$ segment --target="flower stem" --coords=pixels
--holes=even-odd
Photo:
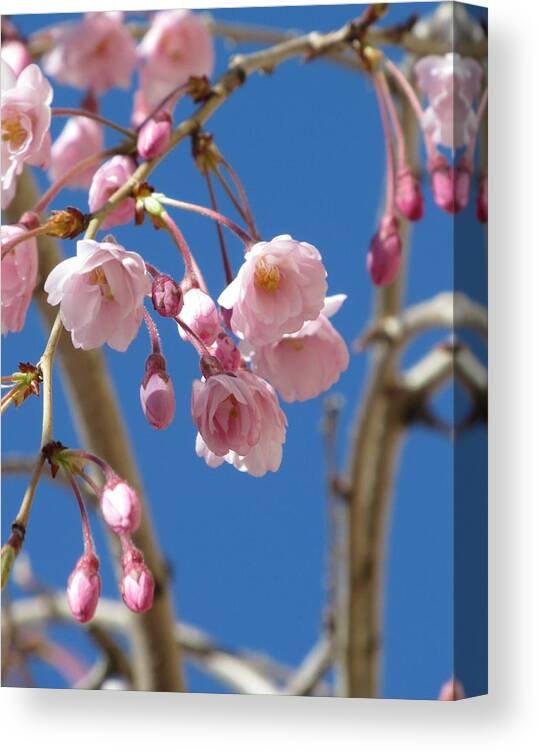
[[[151,340],[152,350],[154,354],[161,354],[160,339],[157,327],[155,323],[150,315],[144,307],[143,312],[144,320]]]
[[[208,348],[196,333],[178,316],[174,319],[184,331],[188,337],[191,342],[197,350],[201,356],[212,358],[213,357]]]
[[[83,534],[84,548],[85,554],[89,554],[95,551],[87,512],[85,504],[79,487],[75,479],[71,473],[69,473],[69,481],[79,506],[81,517]]]
[[[250,246],[253,242],[253,238],[234,222],[221,214],[213,210],[206,207],[170,198],[166,196],[160,196],[158,200],[162,203],[199,214],[210,218],[226,226],[238,236],[245,244]]]
[[[184,260],[186,271],[186,275],[200,287],[204,292],[208,291],[202,274],[193,256],[186,240],[179,228],[167,212],[165,210],[159,215],[176,244]]]
[[[3,415],[6,410],[15,399],[17,391],[19,387],[16,385],[7,392],[1,399],[0,414]]]
[[[52,108],[51,113],[52,116],[82,117],[91,119],[113,129],[129,138],[134,140],[136,136],[135,132],[129,129],[127,129],[112,121],[96,113],[91,112],[88,110],[72,108]]]
[[[1,259],[2,259],[19,244],[33,238],[46,234],[48,231],[48,223],[19,233],[8,241],[2,244],[1,255]]]
[[[377,74],[380,85],[381,92],[384,97],[393,127],[395,133],[397,149],[397,161],[399,170],[405,168],[407,164],[405,140],[402,128],[395,104],[390,92],[386,77],[382,71]]]
[[[165,107],[170,104],[171,111],[175,104],[174,99],[178,98],[187,88],[188,84],[184,83],[176,87],[160,101],[158,105],[152,109],[148,115],[136,129],[137,133],[141,130],[144,125],[153,117],[161,111]]]
[[[231,283],[233,279],[233,274],[228,255],[223,230],[220,223],[216,220],[216,227],[222,259],[227,285]],[[213,211],[217,212],[218,210],[217,201],[210,173],[206,171],[205,175]]]
[[[246,192],[237,174],[229,162],[221,156],[222,162],[237,190],[239,195],[245,218],[249,231],[253,238],[259,240],[260,238],[256,226],[253,213],[250,206]]]
[[[56,196],[65,185],[75,176],[97,163],[117,154],[122,153],[123,149],[116,147],[92,154],[74,165],[55,182],[49,188],[41,197],[32,210],[37,213],[43,212],[48,205]]]
[[[394,214],[395,194],[395,170],[391,131],[385,99],[380,81],[377,74],[373,79],[383,126],[386,155],[387,170],[386,183],[386,203],[385,214]]]

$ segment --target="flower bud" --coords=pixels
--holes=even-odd
[[[367,268],[375,285],[380,286],[389,285],[396,277],[399,271],[402,246],[397,219],[389,214],[382,218],[378,232],[372,238],[367,258]]]
[[[444,701],[453,701],[465,699],[464,689],[461,683],[453,677],[442,686],[438,699]]]
[[[100,594],[101,584],[98,572],[99,562],[94,553],[86,553],[79,559],[75,568],[68,580],[67,587],[67,599],[69,608],[74,618],[81,623],[85,623],[91,620],[95,613]]]
[[[155,309],[161,316],[174,318],[179,315],[183,305],[183,295],[180,286],[169,275],[161,274],[154,279],[152,286],[152,301]]]
[[[161,112],[150,118],[141,128],[138,134],[137,143],[137,151],[141,158],[147,160],[152,159],[164,153],[169,143],[172,130],[172,124],[170,115],[165,112]]]
[[[235,372],[240,368],[242,361],[242,357],[240,352],[231,337],[223,332],[220,332],[213,347],[213,355],[218,358],[224,370],[230,372]]]
[[[211,297],[198,288],[192,288],[184,293],[183,302],[183,306],[180,318],[200,339],[207,346],[212,345],[221,330],[217,308]],[[178,326],[179,334],[182,339],[188,341],[188,337],[179,324]]]
[[[125,604],[130,610],[139,613],[149,610],[153,604],[154,591],[155,587],[154,579],[150,571],[144,562],[143,556],[139,550],[131,546],[124,555],[122,562],[123,576],[120,585],[121,594]]]
[[[488,223],[488,179],[486,175],[480,181],[477,198],[476,211],[476,215],[479,222],[484,223]]]
[[[411,221],[418,221],[423,217],[424,207],[423,197],[419,181],[410,169],[407,167],[398,172],[396,186],[396,204],[399,211],[404,217]]]
[[[149,424],[155,429],[165,429],[171,424],[175,413],[175,394],[172,380],[164,368],[152,365],[154,356],[152,354],[147,360],[146,372],[140,388],[140,397],[142,409]]]
[[[135,532],[139,528],[141,517],[141,505],[137,493],[124,481],[117,477],[112,476],[107,481],[103,489],[100,501],[102,515],[109,527],[118,535]]]
[[[429,166],[432,187],[435,203],[441,208],[451,214],[456,214],[465,208],[469,199],[471,176],[471,168],[467,159],[463,158],[456,167],[450,167],[446,157],[439,155]]]
[[[47,223],[47,235],[64,239],[72,239],[76,237],[84,231],[88,225],[88,217],[74,207],[68,207],[64,210],[56,211],[51,211],[51,216]]]

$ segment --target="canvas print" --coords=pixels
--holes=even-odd
[[[1,80],[2,574],[2,686],[14,687],[455,700],[487,693],[487,320],[488,130],[487,10],[448,2],[187,10],[117,11],[112,1],[106,12],[24,14],[24,1],[2,18]]]

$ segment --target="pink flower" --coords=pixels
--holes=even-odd
[[[223,369],[228,372],[235,372],[242,366],[242,357],[240,352],[231,337],[220,331],[211,350],[212,354],[218,359]]]
[[[345,342],[329,321],[329,317],[337,312],[346,298],[345,294],[327,297],[321,315],[314,321],[308,322],[296,333],[284,336],[279,342],[254,349],[250,354],[254,371],[272,383],[285,401],[290,402],[312,399],[331,387],[339,378],[342,372],[347,369],[349,362],[349,354]]]
[[[1,330],[2,334],[19,331],[23,328],[27,312],[37,280],[38,268],[38,253],[35,237],[20,243],[2,258],[1,265]],[[3,225],[0,230],[0,236],[2,243],[24,232],[26,228],[16,225]]]
[[[172,123],[170,115],[166,112],[161,112],[151,118],[141,127],[137,140],[137,149],[138,153],[142,159],[147,160],[152,159],[164,153],[169,143],[172,131]]]
[[[246,455],[260,439],[261,429],[261,421],[252,383],[246,378],[244,372],[239,372],[237,376],[224,373],[211,376],[205,381],[194,381],[193,386],[191,408],[193,419],[203,439],[212,452],[223,457],[230,451],[234,451],[241,455]]]
[[[231,327],[238,336],[256,346],[278,341],[286,334],[298,331],[306,321],[317,319],[324,304],[324,297],[327,290],[326,274],[319,251],[308,243],[296,241],[288,235],[281,235],[268,242],[257,242],[245,255],[245,260],[236,277],[221,294],[217,302],[225,308],[232,309]]]
[[[32,58],[26,45],[22,41],[15,39],[7,41],[3,41],[1,49],[1,59],[10,66],[16,77],[18,77],[26,67],[32,63]]]
[[[103,127],[93,119],[82,117],[74,117],[68,119],[66,124],[60,135],[53,144],[51,155],[51,165],[49,169],[49,176],[52,182],[56,181],[77,163],[100,151],[104,148],[104,142]],[[84,189],[89,187],[98,166],[94,165],[72,177],[66,184],[71,187]]]
[[[24,164],[47,166],[50,156],[50,132],[52,89],[49,83],[43,76],[38,66],[33,64],[28,66],[16,77],[9,65],[1,60],[1,120],[2,128],[1,151],[2,179],[2,208],[7,208],[14,194],[16,177],[22,172]]]
[[[367,258],[367,268],[375,285],[382,286],[388,285],[393,282],[399,272],[402,248],[398,227],[398,222],[394,216],[387,215],[382,218],[378,232],[372,238]]]
[[[146,418],[151,426],[157,429],[166,429],[172,421],[175,413],[175,394],[172,380],[166,370],[166,363],[164,357],[158,353],[152,353],[148,358],[146,363],[145,374],[140,387],[140,398],[143,411]]]
[[[424,209],[423,197],[419,181],[410,169],[407,167],[398,172],[396,184],[396,205],[400,213],[406,218],[411,221],[418,221],[423,217]]]
[[[178,316],[182,309],[183,305],[183,295],[180,287],[169,275],[161,274],[154,279],[152,286],[152,301],[154,308],[161,316],[174,318]]]
[[[444,56],[431,55],[420,59],[415,66],[415,71],[419,88],[427,97],[430,105],[424,113],[423,126],[425,131],[434,142],[455,150],[469,143],[477,128],[477,119],[473,107],[473,101],[479,92],[483,72],[479,63],[471,58],[462,58],[459,54],[449,53]]]
[[[471,167],[465,159],[461,160],[456,168],[450,165],[444,155],[438,155],[429,163],[429,169],[431,176],[431,182],[434,200],[439,207],[451,214],[455,214],[463,210],[468,203],[471,179]]]
[[[123,186],[135,171],[135,164],[131,157],[118,155],[103,164],[94,174],[89,191],[89,207],[91,212],[99,210],[119,188]],[[106,229],[116,225],[130,223],[135,217],[135,200],[131,198],[126,198],[108,215],[102,225],[102,229]]]
[[[154,579],[150,571],[144,562],[141,552],[132,546],[124,555],[122,560],[123,576],[120,585],[121,594],[125,604],[129,609],[136,613],[141,613],[147,611],[152,607],[153,603],[155,584]]]
[[[217,309],[211,297],[198,288],[192,288],[183,295],[183,306],[181,312],[180,318],[202,341],[207,346],[212,345],[221,330]],[[182,339],[188,342],[188,337],[179,324],[177,328]]]
[[[137,493],[124,481],[117,477],[111,477],[107,481],[103,489],[100,501],[102,515],[109,527],[118,535],[132,533],[139,528],[141,517],[141,504]]]
[[[59,25],[53,32],[53,44],[50,51],[44,56],[43,61],[45,71],[62,83],[81,89],[89,89],[95,94],[101,94],[115,86],[128,89],[136,61],[136,47],[132,37],[123,22],[123,14],[119,12],[94,12],[86,14],[81,21]]]
[[[444,701],[453,701],[465,699],[464,689],[461,683],[455,678],[450,678],[442,687],[438,699]]]
[[[77,255],[63,261],[52,270],[44,284],[50,306],[60,304],[60,314],[65,328],[70,331],[74,347],[86,350],[96,348],[107,342],[114,350],[125,351],[136,335],[142,321],[144,296],[151,294],[151,282],[145,268],[145,263],[139,254],[127,251],[109,235],[104,241],[82,240],[77,241]]]
[[[178,86],[187,82],[190,76],[211,76],[214,62],[214,50],[211,36],[201,17],[186,10],[171,10],[156,13],[149,29],[138,48],[141,71],[141,83],[145,98],[151,106],[156,106],[172,91]]]
[[[81,623],[85,623],[91,620],[95,613],[100,595],[101,585],[98,572],[99,562],[94,553],[82,555],[68,580],[67,589],[67,597],[69,608],[74,618]]]
[[[275,472],[279,469],[282,459],[282,449],[286,436],[287,419],[279,406],[275,392],[269,383],[249,371],[240,371],[237,376],[252,388],[260,420],[260,434],[257,442],[245,455],[231,450],[225,456],[219,456],[210,449],[201,434],[197,435],[195,449],[198,456],[203,457],[208,465],[213,468],[217,467],[225,461],[232,465],[242,472],[246,472],[255,477],[261,477],[269,471]]]

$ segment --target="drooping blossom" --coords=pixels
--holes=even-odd
[[[367,257],[367,268],[375,285],[380,286],[390,285],[399,273],[402,249],[402,244],[399,232],[398,223],[395,217],[391,215],[385,215],[382,219],[377,233],[372,238]]]
[[[255,477],[261,477],[268,472],[275,472],[279,469],[282,459],[283,446],[286,436],[287,420],[279,405],[275,392],[271,385],[263,379],[248,371],[239,371],[237,375],[245,381],[252,389],[259,414],[260,422],[260,434],[256,443],[245,455],[231,450],[222,457],[211,450],[201,433],[197,435],[195,449],[197,455],[204,458],[209,467],[216,468],[225,461],[232,465],[241,472],[245,472]]]
[[[109,199],[131,176],[135,170],[135,163],[131,157],[122,155],[116,155],[101,166],[94,174],[89,191],[89,207],[91,212],[99,210]],[[105,219],[102,225],[103,230],[116,225],[130,223],[135,217],[135,200],[129,197],[122,200]]]
[[[211,349],[211,353],[218,359],[223,369],[228,372],[235,372],[242,366],[242,357],[240,351],[230,336],[221,330],[218,335]]]
[[[113,532],[118,535],[132,533],[139,528],[141,517],[141,505],[137,492],[124,481],[117,477],[111,477],[107,481],[102,491],[100,502],[101,510],[104,519]]]
[[[44,55],[43,62],[45,71],[60,82],[81,89],[90,90],[98,96],[113,87],[129,88],[136,62],[136,46],[130,33],[123,22],[123,14],[119,12],[89,12],[79,21],[60,25],[52,31],[53,41],[50,51]]]
[[[319,251],[309,243],[296,241],[288,235],[281,235],[268,242],[257,242],[245,255],[245,260],[236,277],[221,294],[218,301],[223,308],[232,310],[231,321],[232,330],[241,338],[256,346],[278,341],[286,334],[298,331],[306,321],[316,320],[322,309],[327,288],[326,273]]]
[[[216,374],[203,381],[193,381],[191,409],[194,422],[209,449],[217,455],[223,457],[230,451],[234,451],[241,455],[247,455],[259,440],[261,435],[261,418],[252,383],[242,371],[236,375],[226,374]]]
[[[312,399],[331,387],[349,365],[349,354],[345,342],[328,319],[337,312],[346,298],[345,294],[327,297],[322,312],[316,320],[308,322],[296,333],[284,336],[279,342],[255,348],[249,353],[254,371],[266,379],[276,388],[283,399],[288,402]]]
[[[2,41],[0,55],[1,59],[9,65],[17,78],[26,67],[32,63],[32,58],[25,43],[17,39]]]
[[[138,50],[142,91],[145,99],[150,106],[156,106],[179,85],[186,83],[191,76],[211,76],[214,63],[214,52],[212,38],[201,17],[186,10],[164,10],[156,13],[149,29],[140,44]]]
[[[424,114],[422,126],[434,143],[456,150],[468,144],[475,133],[477,126],[477,120],[473,105],[474,100],[479,92],[483,72],[479,63],[472,58],[464,58],[455,53],[449,53],[444,56],[429,55],[419,60],[414,67],[419,88],[429,101],[429,105]]]
[[[77,241],[77,255],[63,261],[52,270],[44,284],[50,306],[60,304],[60,315],[65,328],[70,331],[74,347],[89,350],[100,346],[106,342],[115,350],[125,351],[136,335],[142,321],[144,296],[151,294],[151,281],[145,269],[145,262],[139,254],[125,250],[112,236],[107,236],[104,241],[82,240]]]
[[[162,111],[149,119],[141,128],[138,134],[137,143],[137,150],[140,157],[145,160],[152,159],[164,153],[169,143],[172,131],[172,123],[171,118],[168,112]]]
[[[23,328],[27,312],[37,280],[38,268],[38,251],[35,237],[20,243],[3,257],[1,263],[1,330],[2,334],[19,331]],[[19,225],[3,225],[0,230],[0,237],[3,244],[27,229]]]
[[[453,677],[442,686],[438,699],[444,701],[453,701],[465,699],[465,693],[462,684],[456,679]]]
[[[398,171],[396,182],[396,188],[395,203],[400,213],[406,218],[411,221],[418,221],[423,217],[424,209],[424,201],[420,183],[409,167],[406,167]]]
[[[149,424],[155,429],[164,429],[168,427],[174,418],[175,410],[175,396],[173,382],[166,369],[166,363],[164,357],[159,353],[152,353],[147,359],[144,377],[140,387],[140,399],[143,412]]]
[[[77,163],[104,149],[104,140],[103,127],[93,119],[82,117],[73,117],[68,119],[61,133],[52,145],[51,158],[51,163],[48,174],[52,182],[56,181]],[[97,168],[97,163],[85,170],[75,175],[66,182],[67,186],[84,189],[89,187]]]
[[[180,314],[180,318],[199,338],[206,346],[212,345],[221,330],[218,312],[215,303],[209,295],[198,288],[191,288],[183,295],[183,306]],[[178,329],[180,335],[184,340],[188,341],[188,336],[179,324]]]
[[[92,619],[96,611],[101,589],[101,584],[98,572],[99,562],[94,553],[85,553],[79,560],[68,580],[67,591],[68,606],[74,618],[81,623],[86,623]]]
[[[153,604],[155,585],[153,575],[145,563],[141,552],[131,544],[125,553],[122,559],[122,563],[123,575],[120,584],[120,589],[123,601],[130,610],[136,613],[142,613],[150,609]]]
[[[2,184],[2,208],[7,208],[15,192],[15,182],[25,164],[47,167],[50,159],[50,138],[51,104],[53,93],[49,83],[36,64],[27,65],[17,78],[8,64],[1,60],[1,124],[2,128],[1,149]]]

